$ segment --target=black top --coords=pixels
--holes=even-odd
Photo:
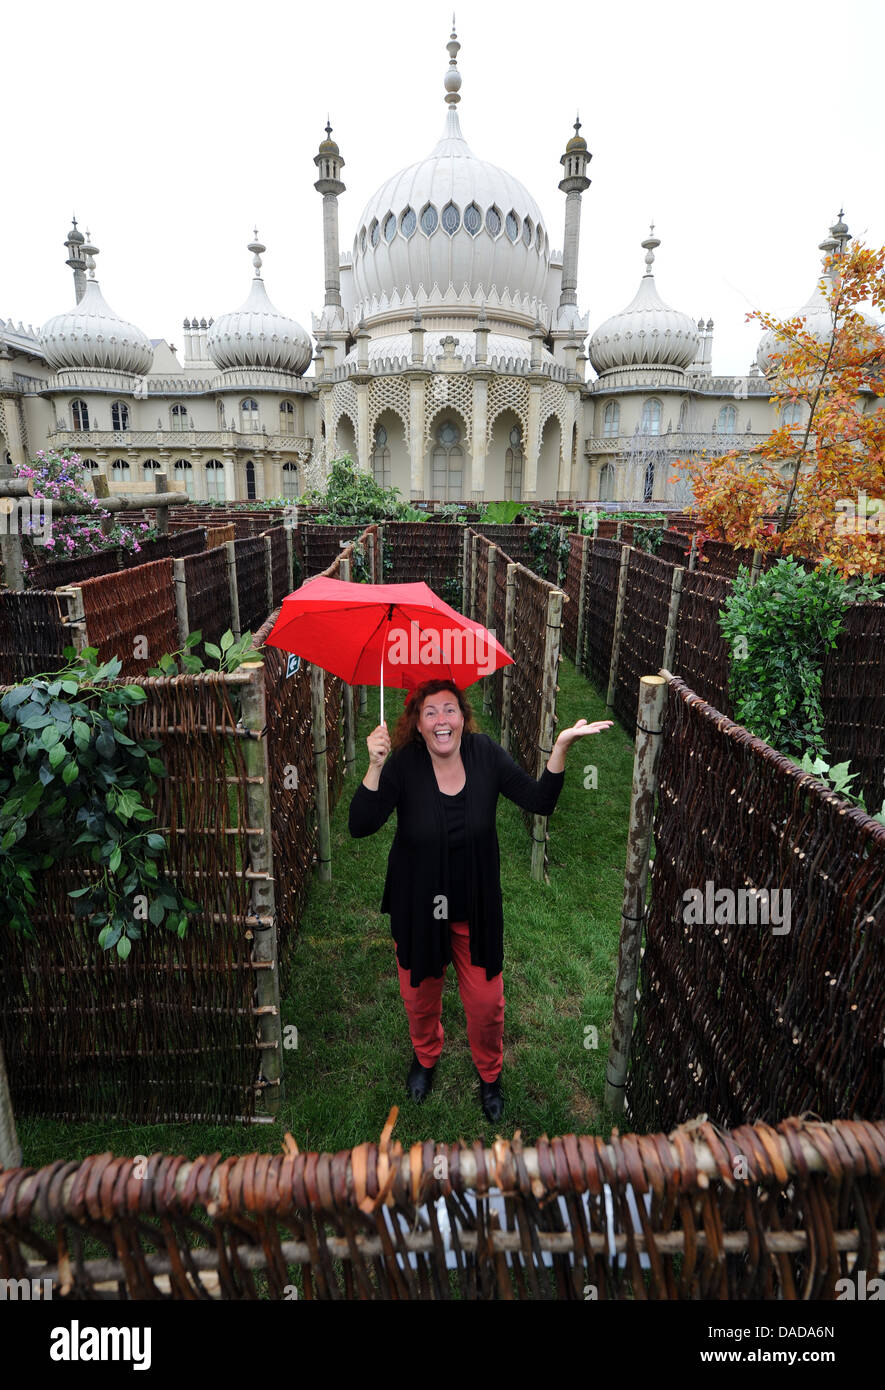
[[[426,977],[440,977],[451,958],[449,921],[459,919],[440,911],[440,895],[455,909],[458,887],[453,881],[446,808],[458,799],[448,798],[439,790],[429,752],[421,736],[389,755],[382,768],[377,792],[358,784],[349,809],[349,833],[358,838],[378,831],[396,808],[397,828],[390,851],[380,911],[389,913],[399,960],[416,988]],[[496,804],[501,793],[528,812],[548,816],[553,812],[564,782],[564,773],[554,774],[545,769],[539,779],[531,778],[489,735],[462,733],[460,750],[467,777],[463,791],[466,912],[461,915],[470,925],[470,957],[473,964],[484,967],[491,980],[503,967],[503,908],[500,881],[500,855],[496,829]]]
[[[466,920],[468,913],[468,895],[466,873],[466,785],[456,794],[442,793],[447,827],[449,863],[449,887],[448,922]]]

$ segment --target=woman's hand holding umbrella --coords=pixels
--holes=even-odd
[[[588,723],[585,719],[581,718],[570,728],[562,730],[556,740],[547,767],[550,772],[557,773],[564,771],[565,755],[573,742],[585,735],[594,734],[605,731],[613,725],[613,720],[604,720]]]
[[[381,723],[368,735],[366,742],[369,754],[369,767],[362,783],[370,790],[377,790],[379,784],[381,769],[391,749],[391,739],[385,722]]]

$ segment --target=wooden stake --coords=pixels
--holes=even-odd
[[[470,528],[465,525],[462,529],[462,595],[461,610],[463,615],[469,616],[468,604],[469,594],[470,572]]]
[[[343,697],[342,701],[344,732],[345,760],[344,769],[346,777],[352,776],[355,771],[356,760],[355,753],[355,729],[353,687],[345,681],[342,690]],[[349,556],[342,556],[340,563],[340,573],[341,581],[351,582],[351,561]]]
[[[156,526],[159,534],[168,534],[169,529],[168,520],[168,504],[156,502]],[[158,471],[155,475],[155,494],[167,494],[167,473]]]
[[[590,538],[584,534],[581,538],[581,565],[579,585],[577,627],[575,654],[575,666],[578,671],[584,671],[584,633],[586,606],[585,597],[586,577],[590,553],[589,544]]]
[[[662,666],[667,669],[673,669],[676,644],[678,617],[684,572],[684,567],[675,565],[672,578],[670,601],[664,645]]]
[[[485,600],[485,627],[490,630],[494,621],[494,609],[497,547],[489,543],[487,551],[487,580]],[[483,703],[483,714],[492,714],[494,689],[493,688],[494,674],[484,678]]]
[[[624,545],[621,551],[618,592],[606,700],[607,708],[613,708],[620,643],[625,603],[631,547]]]
[[[514,640],[515,626],[516,578],[518,565],[514,563],[507,563],[505,614],[505,629],[504,646],[507,651],[511,652]],[[510,748],[510,735],[513,665],[509,664],[503,668],[503,685],[501,723],[501,745],[508,753]]]
[[[189,623],[186,580],[185,562],[184,558],[173,558],[174,589],[176,605],[179,645],[183,647],[189,634]]]
[[[273,578],[273,565],[272,542],[270,536],[264,535],[266,554],[266,576],[267,602],[268,606],[267,611],[269,616],[274,611],[275,605],[274,601]]]
[[[640,677],[633,776],[617,976],[615,990],[610,1049],[606,1073],[605,1104],[615,1114],[622,1114],[636,997],[654,807],[664,716],[669,687],[665,674]]]
[[[760,575],[762,562],[762,554],[761,550],[757,548],[753,553],[751,565],[750,582],[750,586],[754,587],[758,580]]]
[[[698,555],[697,552],[697,533],[693,532],[691,538],[691,542],[688,565],[689,572],[696,572]]]
[[[471,542],[471,579],[469,600],[470,604],[468,616],[476,620],[478,566],[478,558],[480,542],[480,536],[472,531]]]
[[[81,586],[76,586],[59,587],[55,591],[61,603],[66,605],[67,613],[62,615],[62,623],[70,632],[71,644],[78,653],[90,645],[88,635]]]
[[[331,848],[328,777],[326,746],[324,670],[312,663],[310,667],[312,732],[317,790],[318,849],[317,875],[319,880],[325,882],[331,881]]]
[[[0,1042],[0,1168],[16,1168],[22,1164],[22,1151],[18,1138],[2,1044]]]
[[[262,828],[264,834],[247,836],[248,866],[257,876],[249,878],[250,914],[258,920],[250,925],[253,936],[251,956],[258,969],[255,976],[256,1008],[261,1054],[259,1074],[256,1084],[259,1091],[259,1111],[272,1115],[277,1114],[282,1096],[282,1023],[280,1009],[278,946],[271,825],[270,775],[267,738],[255,738],[244,741],[242,751],[249,780],[246,786],[248,825]],[[239,667],[254,677],[248,684],[238,686],[243,724],[248,729],[260,732],[267,724],[265,669],[262,662],[248,662]]]
[[[236,541],[227,541],[225,545],[227,560],[228,576],[231,610],[231,630],[236,639],[241,636],[236,567]]]
[[[552,751],[556,714],[557,677],[561,644],[561,623],[563,592],[552,587],[548,591],[545,636],[541,713],[541,727],[539,731],[538,751],[535,776],[540,777]],[[538,881],[546,881],[545,868],[545,853],[547,834],[547,818],[543,816],[533,816],[532,878]]]

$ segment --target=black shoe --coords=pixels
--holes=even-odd
[[[413,1052],[413,1057],[406,1081],[407,1091],[413,1101],[420,1103],[425,1099],[432,1087],[435,1069],[435,1065],[429,1068],[424,1067]]]
[[[480,1098],[483,1112],[488,1120],[496,1123],[503,1115],[504,1105],[500,1087],[500,1075],[491,1082],[484,1081],[480,1075]]]

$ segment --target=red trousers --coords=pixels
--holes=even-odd
[[[504,998],[502,973],[487,981],[485,968],[473,965],[470,959],[468,922],[460,921],[450,923],[452,956],[467,1021],[467,1034],[473,1060],[482,1079],[491,1083],[500,1074],[503,1061],[503,1040]],[[441,1019],[442,992],[446,972],[439,978],[427,977],[417,988],[410,985],[410,973],[397,962],[401,995],[407,1011],[411,1038],[415,1053],[422,1066],[431,1067],[435,1065],[442,1051],[444,1035]]]

